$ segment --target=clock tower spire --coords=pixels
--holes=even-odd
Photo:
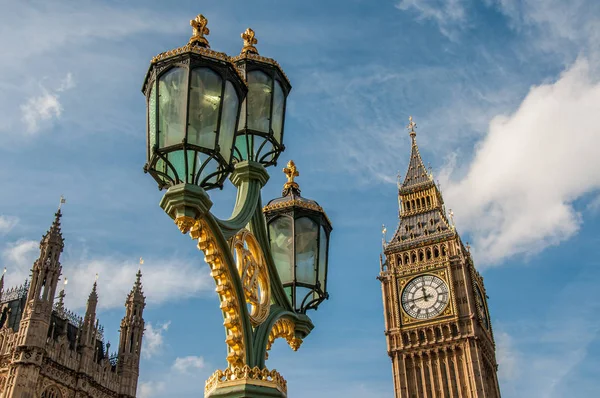
[[[497,379],[497,368],[494,339],[489,316],[483,279],[476,270],[469,251],[465,248],[452,220],[447,217],[442,195],[431,174],[425,167],[416,142],[416,124],[410,116],[408,128],[411,139],[411,153],[405,178],[398,188],[400,222],[392,239],[384,245],[384,261],[378,278],[381,282],[388,353],[392,361],[395,394],[396,398],[463,398],[500,398],[500,392]]]

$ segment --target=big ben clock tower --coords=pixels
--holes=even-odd
[[[424,166],[416,141],[415,124],[410,117],[409,128],[412,146],[408,169],[404,182],[399,185],[400,223],[392,239],[385,243],[379,278],[382,284],[383,303],[388,353],[392,361],[395,398],[500,398],[494,340],[489,316],[483,279],[475,269],[468,247],[464,245],[453,224],[447,217],[441,192]]]

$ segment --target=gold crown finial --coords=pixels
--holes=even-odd
[[[288,180],[284,185],[284,192],[291,188],[299,189],[299,185],[294,181],[295,177],[297,177],[300,175],[293,160],[290,160],[287,164],[287,168],[286,166],[283,170],[284,174],[286,175]]]
[[[204,36],[209,34],[210,32],[207,26],[208,21],[201,13],[195,17],[197,18],[190,20],[190,25],[193,29],[193,34],[189,41],[189,44],[197,43],[201,45],[206,47],[210,47],[207,40]]]
[[[413,120],[412,116],[409,116],[409,123],[407,126],[407,128],[409,131],[410,136],[414,138],[416,135],[416,133],[414,129],[418,126],[417,125]]]
[[[254,45],[258,43],[258,41],[255,37],[255,33],[253,29],[247,27],[246,31],[241,34],[241,38],[244,40],[244,44],[242,49],[241,52],[243,54],[251,53],[258,54],[258,52],[255,46]]]

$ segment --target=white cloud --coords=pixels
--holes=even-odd
[[[0,215],[0,235],[5,234],[9,232],[17,225],[19,221],[18,217]]]
[[[138,384],[137,395],[140,398],[150,398],[158,396],[163,396],[165,389],[166,385],[164,381],[149,381],[147,382],[142,382]]]
[[[31,240],[20,240],[16,242],[7,244],[2,253],[2,257],[9,272],[7,274],[7,283],[21,284],[29,274],[29,270],[32,266],[39,253],[39,242]]]
[[[600,12],[600,3],[595,0],[572,0],[567,2],[560,0],[486,0],[486,3],[495,5],[508,19],[509,25],[523,37],[528,37],[530,40],[528,44],[536,52],[540,51],[561,55],[569,61],[582,52],[590,57],[594,53],[598,56],[600,33],[600,26],[597,22],[597,16]],[[531,55],[527,53],[526,57],[529,61]]]
[[[22,122],[25,124],[28,133],[32,134],[37,132],[43,128],[45,124],[49,124],[53,119],[56,120],[60,118],[63,112],[63,107],[60,101],[59,94],[75,87],[75,83],[73,79],[72,75],[69,71],[66,76],[60,82],[58,88],[51,90],[41,87],[41,94],[35,95],[27,99],[26,103],[21,105]]]
[[[464,0],[400,0],[396,7],[403,11],[411,9],[418,13],[418,18],[422,20],[432,20],[437,24],[442,34],[453,40],[456,39],[456,32],[466,21],[466,14]]]
[[[55,91],[62,92],[66,91],[75,87],[75,82],[74,80],[71,72],[68,72],[64,79],[61,81],[59,87]]]
[[[167,331],[169,327],[171,322],[167,321],[166,323],[160,324],[155,327],[150,323],[146,324],[145,329],[143,341],[142,356],[147,359],[148,359],[159,353],[163,346],[163,333]]]
[[[79,247],[71,248],[67,247],[61,256],[62,270],[62,278],[69,278],[69,283],[66,288],[66,305],[73,310],[84,309],[94,280],[95,274],[99,273],[98,288],[99,299],[98,308],[103,309],[122,307],[128,294],[132,288],[139,265],[134,261],[106,257],[88,258],[84,254],[79,260],[67,255],[73,250],[83,250]],[[155,259],[147,257],[142,268],[142,283],[147,303],[158,304],[174,300],[179,300],[197,296],[203,292],[210,291],[214,285],[207,266],[178,258]],[[31,240],[20,240],[13,243],[7,243],[4,247],[0,247],[0,255],[8,269],[5,286],[21,285],[30,274],[30,270],[39,253],[39,242]]]
[[[206,365],[203,357],[197,356],[187,356],[185,357],[177,357],[174,362],[172,368],[176,371],[182,373],[194,373],[195,370],[199,369],[203,369]]]
[[[62,115],[63,108],[60,102],[57,94],[53,94],[45,90],[44,89],[41,95],[29,98],[25,104],[21,105],[22,119],[27,128],[27,132],[32,133],[38,132],[41,127],[39,123],[52,120],[54,118],[58,119]]]
[[[131,290],[138,267],[137,261],[121,260],[106,258],[87,259],[83,258],[78,261],[70,261],[63,263],[63,275],[69,278],[66,301],[68,305],[78,309],[84,306],[92,284],[94,275],[99,274],[98,290],[99,298],[99,308],[113,308],[122,306],[127,294]],[[142,269],[142,283],[147,303],[160,303],[197,296],[202,292],[211,290],[214,285],[207,266],[195,265],[177,258],[161,259],[145,258],[145,263]]]
[[[498,366],[498,377],[501,384],[505,381],[507,382],[514,379],[518,374],[519,369],[518,364],[518,353],[515,349],[513,339],[508,333],[502,331],[495,334],[496,350],[496,355]]]
[[[511,115],[495,117],[490,123],[487,136],[475,147],[475,155],[464,178],[445,182],[444,198],[455,213],[458,226],[469,231],[474,237],[476,257],[487,263],[494,263],[503,258],[519,253],[533,253],[569,238],[577,232],[581,223],[581,216],[573,207],[573,200],[600,188],[600,175],[596,171],[600,166],[597,149],[600,144],[600,81],[591,74],[587,59],[581,58],[554,83],[540,85],[532,88],[517,110]]]

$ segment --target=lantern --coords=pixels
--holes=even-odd
[[[237,128],[234,155],[236,161],[249,160],[258,162],[266,166],[275,165],[280,154],[285,148],[283,144],[283,137],[286,103],[286,99],[291,89],[290,83],[280,66],[275,60],[260,56],[254,45],[257,41],[254,31],[249,28],[242,34],[244,45],[240,55],[233,58],[233,62],[244,74],[248,88],[248,93],[242,105],[239,123]]]
[[[163,53],[153,58],[144,82],[143,91],[147,99],[147,162],[144,168],[158,183],[160,189],[182,183],[198,185],[206,190],[222,186],[232,167],[232,156],[235,132],[238,121],[240,107],[247,92],[245,82],[227,55],[211,50],[205,35],[209,34],[206,17],[199,15],[189,23],[193,28],[193,35],[186,46]]]
[[[299,174],[293,161],[290,161],[284,171],[288,177],[288,181],[284,186],[282,197],[270,201],[263,209],[267,221],[270,246],[272,255],[285,291],[296,312],[303,313],[310,309],[316,309],[320,303],[329,297],[327,292],[328,250],[329,238],[332,227],[330,221],[322,208],[315,201],[301,197],[299,186],[294,180]]]

